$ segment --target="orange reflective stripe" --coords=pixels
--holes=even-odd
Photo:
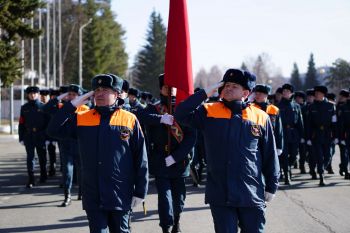
[[[89,110],[89,107],[85,105],[81,105],[83,106],[78,107],[75,112],[75,113],[82,112]]]
[[[243,110],[242,113],[242,118],[245,120],[247,120],[259,125],[265,127],[268,116],[269,117],[265,112],[258,108],[253,106],[249,106]]]
[[[207,113],[207,117],[218,118],[230,119],[231,117],[231,111],[226,107],[225,107],[223,103],[219,103],[219,102],[217,103],[210,103],[204,104],[204,108],[206,109]]]
[[[270,115],[278,115],[279,113],[279,108],[274,105],[271,104],[267,106],[266,113]]]
[[[100,123],[100,115],[95,111],[97,110],[89,110],[91,111],[79,112],[77,114],[77,126],[98,126]]]
[[[136,116],[133,114],[129,112],[122,109],[118,109],[120,110],[115,111],[111,117],[110,121],[110,125],[117,126],[123,126],[127,127],[132,130],[133,130],[136,122]]]

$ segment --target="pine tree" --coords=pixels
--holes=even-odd
[[[123,41],[123,37],[125,33],[120,24],[115,21],[109,5],[96,3],[92,0],[88,0],[86,7],[86,14],[88,18],[92,18],[92,22],[84,31],[83,38],[83,86],[89,89],[91,78],[97,74],[104,73],[112,73],[122,77],[125,76],[128,64],[127,63],[128,56],[125,50],[125,45]]]
[[[315,66],[314,58],[312,53],[311,52],[310,58],[308,64],[308,69],[306,75],[304,87],[304,89],[314,88],[313,87],[319,84],[318,80],[317,79],[317,72]]]
[[[155,95],[159,95],[158,76],[164,72],[165,51],[166,39],[166,28],[163,23],[163,21],[159,13],[157,14],[154,10],[150,17],[149,28],[147,32],[147,41],[146,43],[136,56],[135,62],[132,70],[132,74],[133,84],[143,91],[148,91]]]
[[[293,68],[293,70],[291,76],[290,82],[294,87],[297,90],[302,90],[303,88],[302,81],[301,81],[298,67],[296,63],[294,63]]]
[[[43,4],[38,0],[19,0],[15,1],[7,0],[3,0],[0,4],[0,26],[1,30],[0,51],[0,72],[1,82],[3,86],[8,86],[21,76],[21,60],[19,56],[19,50],[20,52],[19,43],[20,39],[31,38],[39,37],[41,31],[34,29],[33,30],[27,20],[33,17],[33,12],[39,8],[43,7]]]
[[[243,62],[242,61],[241,68],[239,69],[244,70],[248,71],[246,70],[248,70],[247,65]]]
[[[350,85],[350,63],[343,59],[337,59],[333,64],[333,65],[330,70],[330,74],[326,79],[326,85],[333,89],[337,92],[341,89],[345,87],[349,87]]]

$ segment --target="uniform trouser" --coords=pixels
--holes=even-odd
[[[285,143],[283,151],[280,157],[280,160],[284,173],[288,172],[290,168],[289,167],[293,165],[294,165],[297,156],[299,143]]]
[[[313,150],[312,153],[313,160],[316,162],[317,166],[317,173],[322,174],[324,173],[324,170],[328,165],[330,161],[331,155],[331,144],[329,143],[319,143],[313,142],[312,145]],[[310,165],[310,169],[313,171],[316,169]]]
[[[56,146],[52,143],[54,142],[50,142],[50,145],[49,143],[47,149],[48,151],[50,163],[50,170],[53,170],[55,168],[56,160]]]
[[[111,210],[86,210],[87,217],[89,222],[89,225],[90,233],[129,233],[128,221],[129,219],[129,211]]]
[[[79,155],[77,154],[74,155],[74,154],[67,152],[62,152],[62,156],[63,176],[63,181],[64,189],[69,192],[70,192],[72,186],[73,178],[73,170],[74,164],[76,165],[77,177],[79,186],[80,188],[81,175],[80,177],[81,172],[80,168]]]
[[[306,148],[306,144],[304,143],[300,143],[299,146],[299,156],[300,154],[299,162],[300,168],[305,166],[306,158],[307,149]]]
[[[41,178],[46,178],[47,174],[46,165],[47,161],[46,154],[46,149],[44,144],[41,146],[37,146],[30,143],[26,143],[25,146],[26,151],[27,155],[27,170],[29,177],[32,177],[34,174],[35,158],[34,160],[35,154],[35,148],[39,159],[40,168],[40,172]]]
[[[349,150],[345,148],[347,147],[345,145],[339,144],[340,156],[340,166],[339,164],[340,169],[344,172],[348,172],[349,155]]]
[[[174,225],[174,216],[179,216],[182,212],[184,207],[186,195],[185,181],[185,177],[173,178],[157,177],[155,178],[158,195],[158,210],[160,221],[160,227],[169,227]]]
[[[310,174],[315,173],[316,161],[315,162],[313,155],[312,157],[312,153],[313,151],[312,146],[308,145],[306,145],[306,151],[309,164]]]
[[[331,154],[330,158],[327,168],[328,170],[328,168],[332,168],[332,160],[335,153],[335,144],[333,143],[331,143],[331,148],[330,146],[331,149],[330,156]]]
[[[210,205],[210,207],[214,223],[215,233],[238,233],[238,226],[241,230],[240,233],[262,233],[264,230],[266,220],[265,219],[265,211],[264,207],[234,207],[222,206]]]

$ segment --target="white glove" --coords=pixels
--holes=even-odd
[[[335,143],[333,144],[338,144],[339,143],[339,139],[337,138],[335,138],[333,142]]]
[[[85,104],[89,102],[89,98],[94,94],[94,91],[91,91],[87,93],[76,98],[71,101],[72,105],[76,107],[78,107]]]
[[[312,144],[311,140],[307,140],[307,145],[309,146],[313,145]]]
[[[132,199],[131,206],[132,210],[134,208],[143,202],[144,202],[144,199],[133,196]]]
[[[341,144],[345,146],[346,144],[345,140],[341,140],[340,143]]]
[[[50,141],[46,140],[45,143],[45,144],[47,148],[50,143]]]
[[[160,122],[161,123],[168,125],[173,125],[174,119],[175,118],[171,115],[169,114],[166,114],[162,115]]]
[[[67,96],[68,96],[68,92],[66,93],[64,93],[56,97],[59,101],[63,99]]]
[[[305,139],[303,138],[301,138],[300,143],[303,143],[301,144],[305,143]]]
[[[217,83],[211,86],[204,89],[206,93],[207,97],[209,97],[213,95],[217,90],[219,88],[224,85],[224,82],[221,82]]]
[[[24,141],[20,141],[20,144],[24,146],[24,144],[25,146]]]
[[[283,150],[281,149],[280,149],[275,150],[277,151],[277,155],[280,156],[282,154]]]
[[[176,163],[176,162],[172,156],[170,155],[165,158],[166,166],[167,167],[168,167]]]
[[[275,196],[276,195],[268,192],[265,192],[265,196],[264,194],[265,198],[265,202],[271,202]]]

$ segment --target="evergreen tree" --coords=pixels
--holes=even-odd
[[[30,38],[34,38],[39,36],[41,32],[36,29],[32,29],[28,22],[33,16],[34,11],[43,6],[43,4],[38,0],[19,0],[15,1],[9,0],[2,0],[0,4],[0,26],[1,30],[0,51],[0,73],[1,81],[3,86],[8,86],[21,76],[21,61],[19,54],[20,49],[19,46],[20,39]]]
[[[302,90],[303,88],[302,81],[301,81],[298,67],[296,63],[294,63],[293,68],[293,70],[291,76],[290,83],[294,86],[296,90]]]
[[[135,86],[144,91],[148,91],[155,95],[159,96],[158,75],[164,72],[165,51],[166,39],[166,28],[163,23],[163,21],[159,13],[157,14],[154,10],[150,17],[149,28],[147,32],[147,41],[146,43],[136,56],[135,62],[132,71],[132,81]]]
[[[122,77],[125,76],[127,68],[127,61],[128,57],[125,51],[125,46],[123,41],[123,37],[125,33],[120,24],[115,21],[109,5],[96,3],[92,0],[87,0],[86,11],[87,18],[92,18],[92,23],[83,31],[83,66],[83,87],[89,88],[91,84],[90,83],[91,78],[97,74],[104,73],[112,73]]]
[[[333,65],[330,70],[330,74],[326,79],[326,85],[330,87],[336,91],[337,92],[341,89],[345,87],[349,87],[350,85],[350,63],[343,59],[337,59],[333,64]]]
[[[306,75],[304,87],[304,89],[314,88],[313,87],[319,84],[318,80],[317,79],[317,72],[315,66],[314,58],[312,53],[311,52],[310,58],[308,64],[308,69]]]
[[[246,70],[247,72],[248,69],[245,63],[243,62],[241,65],[241,70]]]

